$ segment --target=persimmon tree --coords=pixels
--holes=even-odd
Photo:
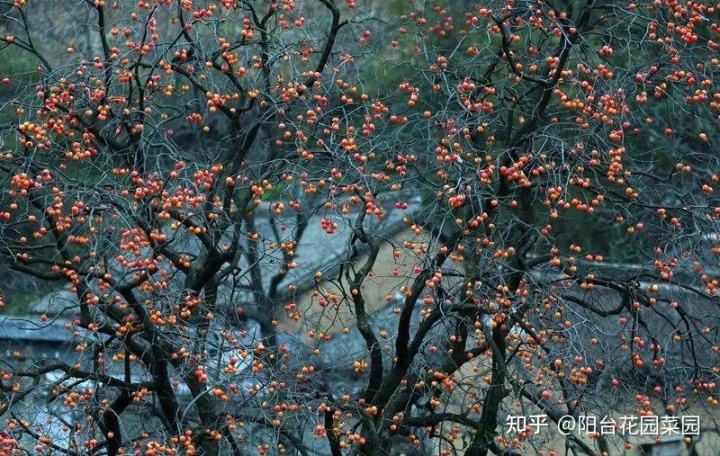
[[[702,415],[703,433],[714,429],[718,373],[718,205],[714,195],[720,164],[713,148],[718,140],[718,6],[709,2],[568,0],[564,1],[408,2],[193,0],[35,2],[3,2],[1,50],[33,61],[33,71],[0,75],[10,94],[1,113],[11,119],[0,158],[2,254],[8,267],[41,280],[67,284],[77,299],[78,314],[63,325],[78,342],[75,359],[2,366],[3,455],[30,451],[72,454],[397,454],[402,452],[473,455],[551,452],[560,445],[590,454],[612,453],[616,445],[633,445],[623,428],[612,436],[571,433],[560,444],[541,432],[506,430],[507,416],[541,414],[556,422],[566,415]],[[333,342],[356,333],[362,342],[361,350],[320,363]],[[22,402],[42,394],[43,423]],[[330,380],[332,370],[347,371],[359,388]],[[47,21],[48,7],[52,18],[77,21],[71,29]],[[41,315],[38,329],[65,320]],[[140,412],[150,417],[139,425],[129,423]]]

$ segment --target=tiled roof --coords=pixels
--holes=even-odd
[[[0,340],[25,341],[67,342],[72,340],[72,333],[64,327],[68,321],[58,319],[53,321],[41,322],[35,317],[24,318],[18,317],[0,317]]]

